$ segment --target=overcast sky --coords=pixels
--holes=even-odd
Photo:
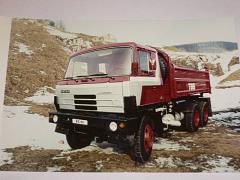
[[[195,20],[161,21],[63,21],[66,31],[73,32],[85,33],[85,34],[101,36],[109,33],[115,36],[118,42],[133,41],[143,44],[158,46],[167,45],[173,45],[189,43],[209,41],[225,41],[236,42],[237,40],[235,23],[233,18],[223,18],[221,19],[215,19]]]

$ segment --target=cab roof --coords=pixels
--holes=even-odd
[[[106,48],[117,47],[124,47],[122,46],[129,47],[138,48],[145,49],[151,51],[156,51],[155,49],[148,46],[144,46],[136,43],[134,42],[121,42],[119,43],[113,43],[101,45],[92,47],[93,48],[89,48],[82,50],[81,50],[78,52],[73,54],[71,57],[74,57],[80,54],[86,53],[87,52],[94,51],[100,49]]]

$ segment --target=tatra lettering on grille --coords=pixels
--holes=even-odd
[[[70,93],[70,90],[61,90],[61,93]]]

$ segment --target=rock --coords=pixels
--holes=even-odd
[[[230,71],[231,70],[231,66],[238,64],[240,64],[239,57],[234,56],[233,58],[232,56],[232,58],[228,65],[228,71]]]
[[[219,76],[224,75],[224,72],[223,71],[220,63],[217,63],[216,66],[216,72],[215,70],[216,74],[214,75]]]
[[[63,140],[59,140],[58,143],[60,144],[64,144],[64,141]]]
[[[27,89],[23,92],[27,94],[29,93],[29,89]]]
[[[212,75],[216,76],[220,76],[225,74],[224,73],[220,63],[214,64],[210,63],[206,63],[205,62],[204,67],[208,69]]]
[[[108,33],[108,34],[102,36],[104,42],[116,42],[117,41],[115,37],[111,34]]]

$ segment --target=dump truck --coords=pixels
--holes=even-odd
[[[151,155],[152,150],[155,137],[159,136],[170,128],[175,127],[180,127],[189,132],[196,132],[198,128],[206,125],[208,121],[208,117],[212,115],[211,104],[210,98],[204,95],[211,93],[209,74],[207,68],[203,71],[175,66],[169,56],[163,51],[153,47],[145,46],[132,42],[125,42],[102,45],[80,51],[71,56],[69,62],[64,79],[57,81],[56,90],[56,95],[53,100],[57,111],[49,113],[49,122],[56,124],[56,132],[65,134],[67,142],[72,149],[79,149],[88,146],[94,140],[98,142],[109,141],[107,142],[129,147],[130,154],[135,161],[143,163],[147,161]]]

